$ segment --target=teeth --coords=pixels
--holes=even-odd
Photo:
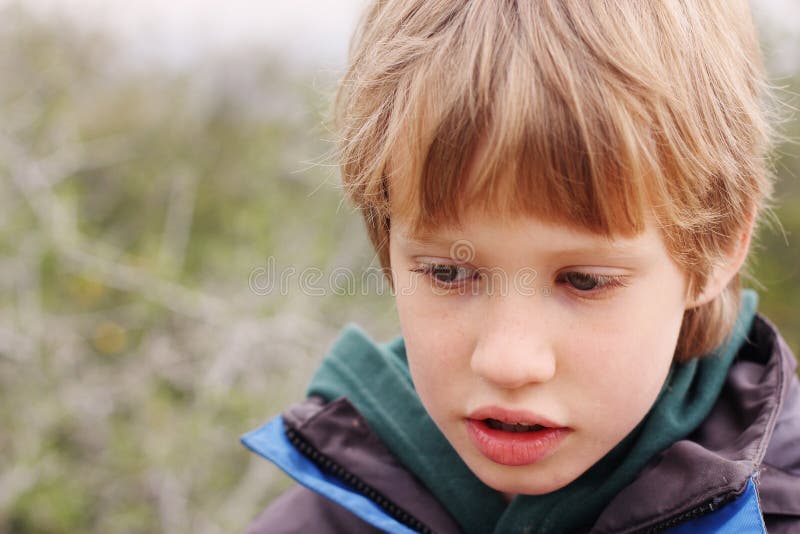
[[[514,423],[512,424],[493,419],[486,419],[486,424],[491,428],[497,430],[501,430],[509,432],[528,432],[537,431],[546,428],[546,427],[539,425],[535,425],[520,423]]]

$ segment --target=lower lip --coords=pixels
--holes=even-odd
[[[492,429],[482,420],[466,419],[467,432],[472,442],[481,453],[490,460],[501,465],[514,466],[521,466],[533,464],[552,453],[572,430],[565,428],[548,428],[533,432],[514,432]]]

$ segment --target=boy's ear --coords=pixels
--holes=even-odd
[[[747,223],[739,237],[729,251],[722,257],[720,262],[716,264],[707,280],[702,292],[696,297],[690,298],[687,304],[687,309],[697,307],[707,303],[719,296],[733,278],[741,269],[747,256],[755,224],[755,210],[747,218]]]

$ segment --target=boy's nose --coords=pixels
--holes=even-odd
[[[515,389],[531,384],[547,382],[555,376],[557,364],[554,347],[555,329],[545,317],[542,303],[533,303],[530,299],[541,299],[541,296],[518,296],[503,296],[494,304],[484,323],[481,335],[471,358],[471,368],[474,373],[497,386],[506,389]]]

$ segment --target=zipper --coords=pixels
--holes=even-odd
[[[308,442],[294,429],[284,422],[284,430],[285,434],[294,447],[322,470],[334,476],[376,504],[386,513],[395,520],[408,527],[423,534],[434,534],[433,530],[408,512],[395,504],[375,489],[337,463],[321,453]]]
[[[710,513],[731,502],[737,498],[741,493],[733,491],[716,497],[688,511],[672,517],[662,522],[642,530],[638,530],[636,534],[657,534],[665,531],[687,521],[695,519]]]

